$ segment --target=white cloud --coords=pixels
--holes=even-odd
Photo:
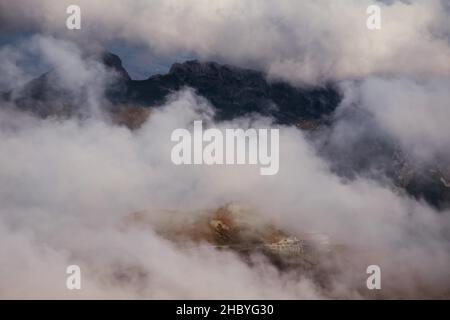
[[[82,31],[77,33],[65,29],[65,9],[71,1],[58,1],[42,0],[32,6],[28,1],[19,0],[2,4],[3,8],[23,24],[35,27],[39,30],[81,40],[87,45],[94,39],[106,40],[117,39],[145,45],[153,50],[165,55],[188,51],[205,58],[220,57],[226,61],[244,65],[249,62],[259,65],[269,71],[271,75],[298,82],[315,83],[325,80],[338,80],[384,74],[393,74],[411,76],[436,75],[448,75],[450,71],[448,59],[450,52],[448,39],[449,21],[445,1],[434,0],[396,1],[388,5],[378,2],[382,10],[382,30],[371,31],[366,28],[366,7],[377,2],[367,0],[333,1],[293,1],[289,0],[275,1],[239,1],[235,0],[217,1],[182,1],[178,0],[160,1],[89,1],[83,0],[78,2],[82,10]]]
[[[292,128],[282,128],[280,139],[280,173],[272,177],[262,177],[254,167],[175,167],[170,160],[170,133],[173,128],[188,127],[200,116],[196,110],[206,110],[207,105],[188,91],[177,94],[165,107],[156,110],[140,130],[132,132],[125,128],[114,126],[95,118],[81,122],[74,120],[41,120],[14,115],[0,114],[5,124],[17,123],[12,128],[2,124],[0,128],[0,187],[2,247],[8,248],[7,263],[1,263],[2,297],[202,298],[315,298],[335,296],[356,297],[364,293],[357,290],[365,283],[364,263],[375,260],[382,266],[387,291],[404,290],[406,294],[420,296],[419,286],[434,294],[442,294],[448,279],[449,243],[444,232],[450,225],[447,214],[439,215],[424,204],[405,198],[374,182],[360,179],[346,185],[329,172],[326,165],[315,153],[300,131]],[[179,249],[156,235],[151,229],[127,231],[120,227],[128,213],[145,209],[155,215],[156,220],[164,218],[159,209],[177,209],[190,215],[232,201],[251,206],[260,219],[270,221],[293,233],[315,230],[329,234],[334,241],[355,251],[327,289],[320,288],[312,278],[288,273],[281,274],[263,260],[251,267],[232,254],[218,252],[210,248]],[[61,280],[67,264],[79,263],[85,271],[85,288],[74,296],[64,290]],[[246,126],[243,118],[240,123],[224,123],[217,126]],[[411,269],[397,268],[399,263],[412,266]],[[14,289],[9,289],[11,277],[15,279]]]

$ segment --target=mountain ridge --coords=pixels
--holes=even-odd
[[[278,81],[268,81],[266,76],[263,72],[209,61],[189,60],[182,63],[174,63],[167,74],[153,75],[144,80],[133,80],[123,66],[120,57],[108,51],[95,58],[104,65],[106,69],[115,72],[118,78],[105,88],[105,97],[113,105],[136,105],[142,107],[157,107],[164,103],[168,95],[185,87],[189,87],[208,100],[216,111],[216,120],[230,120],[237,117],[254,114],[271,117],[278,123],[291,124],[306,120],[318,121],[330,114],[335,110],[341,99],[340,94],[336,88],[328,84],[323,87],[307,88],[295,87],[286,82]],[[54,75],[54,71],[50,71],[7,94],[6,98],[12,101],[21,109],[35,113],[42,117],[61,115],[71,115],[77,112],[77,107],[80,103],[79,99],[84,93],[77,93],[77,97],[71,97],[70,88],[64,88]]]

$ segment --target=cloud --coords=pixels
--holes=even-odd
[[[450,225],[448,212],[439,214],[426,205],[398,194],[375,181],[361,178],[345,183],[329,171],[327,163],[317,155],[313,147],[298,129],[282,127],[280,139],[280,173],[272,177],[261,177],[256,166],[199,166],[177,167],[170,160],[170,135],[173,129],[181,127],[191,128],[193,120],[201,118],[211,122],[211,109],[206,101],[188,90],[175,94],[164,107],[153,111],[148,121],[136,131],[112,125],[101,117],[93,117],[83,120],[41,120],[25,115],[3,111],[0,115],[0,203],[1,242],[7,253],[7,263],[1,263],[2,297],[105,298],[290,298],[363,297],[371,296],[364,290],[366,265],[375,263],[382,266],[384,297],[401,293],[402,297],[442,296],[448,289],[449,252],[448,229]],[[293,233],[317,230],[329,234],[333,241],[353,251],[328,262],[340,271],[329,279],[325,288],[314,278],[302,273],[281,273],[257,255],[251,267],[234,254],[220,252],[208,247],[181,248],[158,236],[153,228],[134,230],[123,229],[123,220],[131,212],[146,210],[157,220],[165,219],[162,209],[176,209],[182,214],[198,215],[208,208],[214,208],[228,202],[235,202],[251,207],[260,221],[268,221]],[[65,266],[79,263],[83,271],[84,288],[74,296],[64,288]],[[214,125],[220,127],[268,126],[267,119],[244,119]]]
[[[388,135],[397,139],[407,151],[419,160],[431,160],[442,154],[448,157],[447,147],[450,143],[450,133],[447,123],[450,118],[450,110],[448,106],[450,95],[448,89],[450,85],[450,77],[440,78],[423,79],[418,81],[406,78],[385,79],[381,78],[369,78],[354,86],[348,86],[346,105],[357,104],[375,116],[375,120],[380,126],[380,130],[386,131]]]
[[[87,44],[93,41],[120,40],[135,44],[141,44],[163,55],[178,55],[186,51],[206,59],[217,58],[232,63],[244,65],[253,64],[265,69],[274,77],[279,77],[298,83],[319,83],[329,80],[338,80],[376,75],[392,74],[419,77],[425,75],[449,75],[448,57],[450,53],[448,11],[445,1],[392,1],[389,5],[381,2],[352,0],[343,2],[327,1],[229,1],[181,1],[177,0],[163,1],[156,0],[148,2],[134,1],[78,1],[82,11],[82,30],[78,32],[65,30],[66,8],[71,1],[58,1],[42,0],[32,5],[27,1],[20,0],[1,4],[2,11],[8,12],[24,25],[39,31],[75,39]],[[382,21],[382,30],[371,31],[366,28],[366,8],[371,4],[381,5]]]
[[[0,192],[2,207],[0,215],[2,245],[9,262],[1,265],[2,283],[0,290],[3,297],[72,297],[64,287],[65,267],[72,262],[80,264],[85,273],[83,290],[74,297],[139,298],[232,298],[237,291],[242,298],[297,297],[316,298],[321,296],[308,278],[291,283],[273,267],[261,261],[251,268],[235,255],[220,253],[211,248],[201,247],[197,249],[181,250],[155,234],[152,230],[125,232],[118,227],[130,212],[143,209],[172,208],[180,207],[196,209],[219,201],[219,193],[232,186],[220,187],[214,192],[207,192],[214,174],[210,171],[204,179],[201,169],[177,168],[170,162],[170,129],[196,117],[196,98],[188,91],[176,97],[166,108],[156,113],[142,129],[134,133],[122,127],[114,127],[97,119],[86,120],[81,123],[73,120],[60,121],[23,118],[17,114],[0,114],[4,121],[10,116],[21,126],[10,129],[1,126],[2,143],[0,147],[2,151],[0,176],[3,183]],[[12,289],[8,279],[16,278]],[[188,192],[196,182],[199,186]],[[34,147],[40,144],[39,153]]]

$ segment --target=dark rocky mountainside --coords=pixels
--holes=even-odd
[[[216,110],[216,120],[228,120],[240,116],[254,113],[272,117],[279,123],[296,124],[300,121],[320,119],[334,111],[340,100],[340,96],[337,90],[329,86],[322,88],[297,88],[284,82],[270,82],[262,72],[209,62],[189,61],[182,63],[174,63],[168,74],[152,76],[146,80],[139,81],[131,79],[118,56],[110,53],[105,53],[98,58],[108,70],[114,71],[116,75],[115,80],[107,84],[105,95],[112,105],[131,105],[145,107],[154,107],[163,104],[168,95],[184,87],[191,87],[200,95],[208,99]],[[20,108],[36,113],[43,117],[64,114],[70,114],[78,113],[81,102],[86,99],[87,88],[73,88],[63,85],[53,70],[26,84],[24,87],[6,95]]]
[[[186,86],[193,88],[202,96],[208,99],[216,109],[218,120],[226,120],[251,113],[256,113],[272,117],[281,123],[291,124],[304,119],[318,119],[334,111],[340,101],[340,97],[337,91],[331,87],[321,88],[297,88],[283,82],[269,82],[263,73],[256,71],[210,62],[203,63],[195,60],[182,63],[175,63],[167,75],[157,75],[143,81],[132,81],[128,84],[127,99],[140,104],[156,104],[163,100],[169,93],[180,89]]]

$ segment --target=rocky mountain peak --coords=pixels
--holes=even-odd
[[[123,66],[120,57],[112,53],[105,51],[103,52],[102,52],[98,58],[99,61],[103,63],[106,67],[112,69],[118,73],[124,80],[131,80],[131,78],[128,73]]]

